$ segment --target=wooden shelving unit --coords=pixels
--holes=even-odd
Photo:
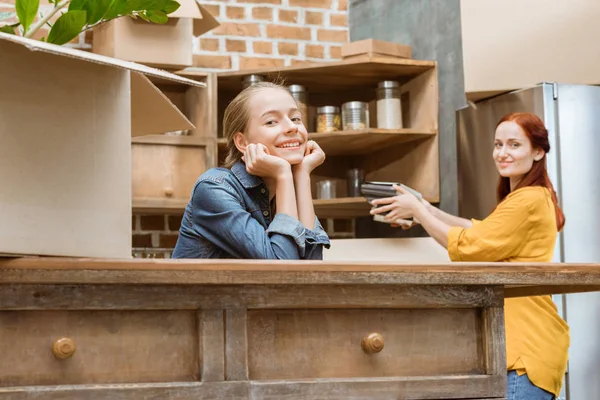
[[[327,105],[341,106],[345,101],[365,101],[370,103],[370,116],[371,126],[366,129],[328,133],[310,133],[309,138],[318,142],[328,156],[326,162],[313,173],[313,195],[317,181],[323,179],[336,180],[338,189],[337,198],[329,200],[313,200],[318,217],[325,219],[340,219],[367,216],[370,206],[363,197],[347,197],[346,170],[359,167],[365,171],[366,180],[391,181],[401,182],[418,190],[431,202],[439,202],[438,96],[437,67],[434,61],[364,57],[345,61],[288,67],[226,72],[217,74],[186,70],[176,72],[181,76],[206,82],[208,87],[202,97],[183,93],[176,87],[167,88],[166,93],[186,115],[191,115],[196,128],[189,137],[135,139],[137,145],[150,144],[182,147],[191,146],[204,146],[206,169],[216,166],[224,155],[226,141],[222,138],[221,123],[225,107],[242,89],[243,78],[250,74],[260,74],[268,80],[290,85],[302,84],[308,92],[309,120],[306,124],[309,131],[314,130],[314,119],[316,107]],[[179,168],[177,173],[186,177],[182,186],[189,186],[185,195],[168,196],[159,189],[156,193],[133,196],[133,212],[154,213],[182,213],[187,203],[196,172],[186,174],[187,162],[183,157],[172,156],[179,162],[167,168]],[[376,128],[375,88],[381,80],[395,80],[399,82],[402,99],[403,129],[389,130]]]

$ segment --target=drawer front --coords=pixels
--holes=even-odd
[[[96,383],[192,381],[196,379],[198,368],[199,352],[196,314],[192,311],[2,311],[0,315],[0,353],[2,357],[0,364],[0,386]],[[74,344],[75,350],[70,357],[70,350]]]
[[[206,154],[213,150],[213,146],[180,146],[168,144],[150,144],[132,143],[132,194],[134,198],[183,199],[188,200],[194,184],[200,175],[212,166],[206,159],[212,159],[213,155]]]
[[[248,366],[250,379],[279,379],[417,376],[430,376],[454,374],[483,374],[484,362],[480,312],[475,309],[402,309],[378,310],[362,309],[358,310],[254,310],[248,312]],[[383,349],[376,353],[381,337],[384,344]],[[367,350],[363,350],[362,344],[364,337]]]

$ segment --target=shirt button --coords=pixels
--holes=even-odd
[[[263,188],[261,188],[261,193],[264,194],[266,193],[266,190]]]
[[[269,214],[269,212],[267,211],[263,211],[263,215],[266,216],[270,215]]]

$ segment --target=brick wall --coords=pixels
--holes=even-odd
[[[231,70],[291,65],[309,62],[325,62],[340,59],[341,44],[348,41],[347,12],[347,0],[204,0],[200,2],[222,23],[220,27],[196,39],[195,44],[194,66],[206,70]],[[169,257],[176,242],[182,216],[144,215],[133,215],[133,257],[156,258]],[[80,46],[85,46],[90,40],[89,34],[87,38],[80,38]]]
[[[347,0],[203,0],[202,3],[211,14],[216,17],[222,25],[196,39],[194,53],[194,67],[213,70],[232,70],[267,67],[286,66],[314,61],[327,61],[339,59],[341,44],[348,41],[347,10]]]

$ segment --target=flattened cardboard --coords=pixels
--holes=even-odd
[[[157,127],[140,125],[135,128],[134,119],[160,120],[159,115],[166,115],[164,125],[157,129],[175,130],[191,125],[164,96],[159,94],[147,77],[152,76],[177,83],[198,86],[203,84],[143,66],[6,34],[0,33],[0,86],[5,95],[0,97],[0,240],[0,254],[121,258],[131,258],[131,129],[137,129],[136,134],[156,133]],[[149,98],[151,107],[140,107],[139,96]]]
[[[391,42],[371,39],[366,39],[364,40],[350,42],[342,45],[341,52],[342,58],[347,58],[359,56],[367,54],[399,58],[405,58],[410,59],[412,50],[410,46]]]
[[[194,0],[180,0],[181,7],[169,16],[169,21],[165,24],[159,24],[149,23],[139,18],[122,17],[105,23],[94,29],[93,40],[93,52],[121,59],[168,69],[181,69],[193,65],[193,37],[201,35],[219,25],[216,19]]]
[[[535,85],[541,82],[561,82],[573,84],[600,84],[600,53],[597,42],[600,35],[600,26],[597,22],[600,14],[600,2],[593,0],[549,2],[545,0],[461,0],[460,6],[465,90],[468,99],[476,101],[502,93]]]

